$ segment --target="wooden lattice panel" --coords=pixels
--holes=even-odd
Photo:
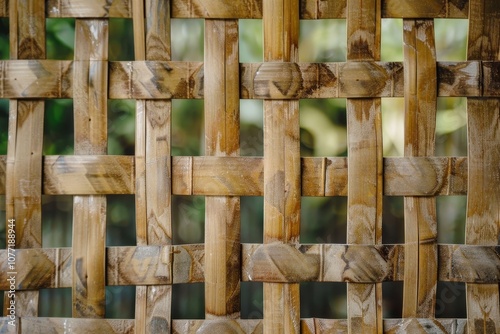
[[[10,59],[0,61],[0,98],[9,100],[7,155],[0,156],[0,195],[5,195],[6,221],[15,219],[15,297],[10,296],[10,249],[0,250],[0,287],[4,292],[4,317],[0,319],[1,333],[218,333],[500,333],[500,3],[496,0],[169,0],[0,0],[0,16],[9,18]],[[300,99],[347,98],[347,157],[300,157]],[[301,196],[347,196],[347,244],[300,244]],[[298,58],[299,32],[302,19],[347,19],[347,58],[346,62],[300,63]],[[468,154],[461,157],[435,156],[437,97],[467,97]],[[204,99],[205,156],[172,156],[172,99]],[[300,313],[300,282],[347,282],[347,319],[303,319]],[[74,100],[74,155],[43,156],[44,101],[57,98]],[[72,248],[42,248],[41,195],[73,195]],[[206,195],[204,244],[177,245],[173,243],[172,195]],[[135,155],[107,155],[107,102],[113,99],[135,99]],[[131,194],[135,196],[136,246],[106,247],[106,195]],[[461,18],[469,21],[467,60],[460,62],[437,62],[433,18]],[[205,25],[203,62],[171,61],[171,18],[202,18]],[[465,245],[438,244],[436,196],[467,195]],[[240,157],[239,99],[264,100],[264,153],[262,157]],[[404,97],[404,157],[383,157],[381,99],[389,97]],[[74,60],[45,60],[45,18],[76,18]],[[172,292],[174,284],[205,282],[205,320],[172,319]],[[263,244],[242,244],[240,233],[240,196],[264,196]],[[436,316],[437,282],[461,282],[466,284],[467,318],[445,320]],[[132,19],[135,61],[108,61],[108,18]],[[239,62],[239,19],[247,18],[263,20],[263,63]],[[383,196],[404,196],[404,244],[384,244],[382,238]],[[135,319],[105,319],[106,286],[136,285]],[[72,288],[72,318],[38,318],[39,289]],[[381,18],[403,18],[404,61],[382,62],[381,57]],[[263,313],[261,319],[241,319],[240,290],[242,281],[263,282]],[[401,319],[388,319],[383,316],[382,282],[402,281],[404,286]],[[7,307],[15,300],[15,321]]]

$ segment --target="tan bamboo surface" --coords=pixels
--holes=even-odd
[[[6,292],[0,333],[480,333],[500,333],[500,2],[491,0],[175,0],[0,0],[0,16],[9,18],[10,60],[0,60],[0,98],[9,100],[7,155],[0,156],[0,195],[5,195],[6,218],[16,220],[16,327],[9,326]],[[300,157],[299,99],[347,98],[348,157]],[[347,196],[347,243],[302,244],[300,238],[302,196]],[[301,20],[346,19],[347,31],[347,58],[345,62],[299,63],[298,49]],[[437,97],[467,97],[468,156],[435,156]],[[172,156],[172,99],[204,99],[204,156]],[[42,155],[45,100],[61,98],[74,100],[75,155]],[[347,282],[347,319],[301,318],[300,282]],[[72,248],[43,248],[41,232],[41,195],[73,196]],[[173,244],[172,195],[206,195],[204,243],[195,244]],[[111,100],[136,99],[135,155],[107,155],[107,103]],[[119,194],[135,195],[136,245],[106,248],[106,196]],[[197,18],[205,20],[204,61],[171,61],[171,22],[172,18]],[[467,195],[465,244],[438,244],[436,196]],[[434,18],[467,19],[469,23],[467,59],[459,62],[437,62]],[[264,153],[262,157],[239,156],[240,128],[239,99],[264,100]],[[404,97],[404,157],[383,157],[381,100],[390,97]],[[74,60],[45,59],[45,18],[76,18]],[[205,283],[205,319],[176,319],[172,317],[172,293],[174,284]],[[240,233],[240,196],[264,196],[264,243],[242,243]],[[466,285],[467,318],[445,319],[436,316],[437,282],[460,282]],[[108,61],[108,22],[110,18],[132,19],[133,23],[134,61]],[[241,63],[239,56],[239,19],[263,20],[263,62]],[[403,196],[405,238],[403,244],[387,244],[382,241],[383,196]],[[382,18],[403,18],[404,53],[402,62],[380,61]],[[105,314],[106,286],[136,286],[134,319],[107,319]],[[72,318],[39,318],[39,290],[72,288]],[[260,319],[241,319],[241,282],[263,282],[263,313]],[[402,318],[386,319],[383,313],[382,282],[403,282]],[[0,290],[9,291],[8,249],[0,250]]]

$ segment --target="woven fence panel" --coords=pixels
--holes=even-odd
[[[0,287],[4,292],[4,309],[0,324],[1,333],[490,333],[500,333],[500,2],[493,0],[226,0],[0,0],[0,17],[9,18],[10,60],[0,60],[0,98],[9,100],[7,155],[0,156],[0,194],[5,196],[7,249],[0,250]],[[347,98],[347,157],[302,157],[300,147],[300,99]],[[300,240],[302,196],[347,196],[347,243],[302,244]],[[347,27],[347,58],[346,62],[300,63],[298,49],[301,20],[345,19]],[[437,98],[444,97],[467,97],[467,157],[435,156]],[[204,99],[204,156],[172,156],[172,99]],[[47,156],[42,152],[45,100],[62,98],[74,100],[74,155]],[[300,312],[300,282],[347,282],[347,319],[302,318]],[[73,197],[72,248],[42,248],[41,195],[69,195]],[[204,243],[178,245],[173,242],[172,195],[206,195]],[[135,155],[107,155],[108,100],[135,99]],[[107,195],[126,194],[135,196],[136,246],[106,247]],[[171,18],[204,18],[204,62],[171,61]],[[436,196],[467,195],[465,244],[438,244]],[[468,19],[467,61],[437,62],[434,18]],[[262,157],[240,156],[240,99],[263,99],[264,153]],[[381,100],[390,97],[404,97],[404,157],[383,157]],[[75,18],[74,60],[46,60],[46,18]],[[172,317],[172,293],[174,284],[204,282],[205,319],[176,319]],[[447,319],[436,317],[437,282],[465,282],[467,318]],[[241,196],[264,196],[263,244],[241,243]],[[108,61],[109,18],[133,19],[133,41],[135,61]],[[244,63],[239,61],[239,18],[263,20],[263,63]],[[382,238],[383,202],[384,196],[404,196],[404,244],[384,244]],[[135,319],[106,319],[106,286],[135,285]],[[381,62],[381,19],[403,18],[403,62]],[[39,317],[39,293],[41,289],[72,288],[72,318]],[[241,319],[241,281],[263,282],[263,311],[261,319]],[[403,281],[402,317],[388,320],[383,313],[382,282]]]

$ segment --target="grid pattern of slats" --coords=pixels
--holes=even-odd
[[[7,317],[0,319],[0,332],[63,333],[70,327],[88,333],[229,333],[382,333],[500,333],[500,2],[493,0],[212,0],[0,0],[0,17],[10,18],[10,60],[0,61],[0,98],[10,99],[7,156],[0,156],[0,194],[6,196],[6,217],[16,219],[16,256],[19,266],[16,277],[16,327],[9,326]],[[300,157],[299,98],[347,98],[348,157]],[[347,196],[347,244],[300,244],[300,196]],[[299,19],[319,19],[342,18],[347,20],[347,61],[339,63],[298,63]],[[175,99],[204,99],[205,131],[205,157],[171,157],[171,99]],[[464,157],[434,157],[437,96],[467,97],[468,156]],[[55,98],[74,99],[75,154],[71,156],[46,156],[42,155],[44,100]],[[300,319],[300,281],[347,282],[347,319]],[[73,243],[71,248],[41,248],[41,195],[73,195]],[[179,246],[172,243],[171,195],[206,195],[205,243]],[[136,99],[136,145],[134,156],[107,156],[107,103],[108,99]],[[133,247],[105,247],[106,194],[135,194],[137,245]],[[204,62],[171,62],[170,18],[205,18]],[[437,243],[436,200],[437,195],[467,195],[466,243],[460,246]],[[436,62],[433,18],[465,18],[469,20],[467,62]],[[264,99],[264,157],[239,157],[239,99]],[[381,97],[405,97],[404,157],[382,157]],[[45,18],[76,17],[74,61],[45,60]],[[172,284],[205,282],[205,320],[171,319]],[[240,196],[264,196],[264,244],[242,244],[240,240]],[[108,21],[109,17],[133,18],[135,61],[108,62]],[[467,319],[440,319],[435,316],[437,281],[466,283]],[[263,19],[264,63],[239,63],[238,18]],[[382,244],[382,196],[404,196],[405,244]],[[104,319],[106,285],[136,285],[135,319],[116,320]],[[38,318],[38,289],[72,287],[72,318]],[[403,18],[404,62],[380,62],[381,18]],[[240,281],[264,282],[263,319],[240,319]],[[404,281],[402,319],[384,319],[382,312],[382,285],[386,281]],[[8,291],[8,250],[0,250],[0,288]],[[5,293],[4,316],[8,314],[9,299]]]

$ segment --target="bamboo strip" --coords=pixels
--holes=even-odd
[[[200,0],[194,0],[186,3],[185,0],[174,0],[172,4],[172,18],[224,18],[228,19],[245,18],[262,19],[262,0],[241,0],[224,3],[228,8],[222,7],[222,0],[214,1],[207,3]],[[469,0],[458,1],[454,0],[429,0],[421,1],[415,7],[411,0],[405,0],[398,6],[400,0],[382,0],[383,9],[382,18],[468,18]],[[132,0],[118,0],[108,3],[104,0],[47,0],[47,17],[56,17],[97,18],[101,17],[118,18],[132,18]],[[346,0],[336,1],[312,0],[300,0],[300,19],[346,19]],[[8,0],[0,0],[0,17],[8,17]]]
[[[53,195],[131,194],[135,193],[133,172],[135,159],[131,156],[43,156],[43,194]],[[179,195],[263,196],[263,159],[259,157],[172,157],[172,194]],[[384,196],[416,196],[463,195],[467,194],[467,157],[384,157]],[[346,158],[336,157],[332,158],[301,158],[302,178],[302,196],[347,196],[347,179],[348,167]],[[6,156],[0,156],[0,195],[5,193],[5,180]]]
[[[430,156],[434,155],[437,100],[436,60],[434,40],[433,20],[403,20],[404,32],[405,84],[405,156]],[[433,318],[436,300],[437,276],[438,265],[437,260],[437,224],[435,199],[431,197],[405,197],[405,257],[406,261],[403,300],[403,317]]]
[[[205,155],[210,156],[239,156],[239,70],[238,21],[230,20],[205,20],[205,68],[206,74],[204,84],[206,93],[204,101],[205,111]],[[206,198],[205,223],[205,319],[226,318],[240,318],[240,199],[236,197],[211,196]]]
[[[84,155],[105,154],[107,150],[107,50],[108,31],[107,20],[77,20],[75,31],[75,59],[80,61],[75,64],[74,73],[75,153]],[[72,262],[73,272],[72,279],[73,317],[97,318],[104,317],[105,307],[105,248],[106,200],[104,196],[74,196],[73,219],[73,255]]]
[[[361,97],[403,97],[403,65],[399,62],[360,62],[346,63],[240,63],[240,97],[247,99],[271,99]],[[176,98],[183,99],[192,98],[201,99],[204,95],[203,89],[204,71],[203,63],[194,62],[133,61],[135,62],[109,62],[109,99],[155,99]],[[0,62],[0,98],[72,98],[74,61],[44,60],[10,60]],[[460,97],[465,96],[478,96],[499,97],[500,93],[497,86],[499,62],[466,61],[468,62],[437,62],[438,96]],[[277,78],[283,83],[290,82],[290,87],[286,91],[276,86]],[[288,79],[283,73],[287,73]]]
[[[41,197],[42,190],[41,175],[43,139],[44,102],[35,100],[22,101],[10,100],[9,113],[6,177],[6,219],[15,219],[15,248],[37,248],[42,246]],[[44,0],[12,0],[9,9],[10,59],[30,59],[45,58],[45,33]],[[20,316],[38,316],[38,291],[22,291],[9,298],[10,294],[4,293],[3,315],[9,315],[7,308],[11,303],[15,303],[15,314],[17,323]],[[15,262],[15,269],[10,268],[9,272],[15,272],[23,264],[19,262]]]
[[[134,333],[134,320],[110,319],[86,319],[64,318],[23,318],[20,323],[32,333],[43,332],[64,333],[65,328],[86,328],[86,333],[92,334],[97,333],[123,334]],[[256,319],[227,320],[223,322],[219,320],[181,320],[175,319],[172,323],[172,333],[212,333],[216,331],[229,331],[233,333],[248,333],[255,334],[262,333],[262,320]],[[406,319],[384,319],[384,333],[390,334],[397,333],[401,331],[415,333],[441,332],[459,334],[467,334],[466,319],[421,319],[410,318]],[[302,333],[311,333],[316,334],[347,331],[347,321],[343,319],[327,319],[310,318],[301,320],[300,324]],[[0,330],[4,330],[8,326],[6,318],[1,318],[0,323]]]
[[[354,244],[382,244],[382,188],[383,184],[382,135],[381,102],[379,97],[371,99],[347,99],[348,169],[347,235],[347,243]],[[347,62],[344,67],[357,67],[359,61],[380,61],[381,0],[349,0],[347,4]],[[347,283],[347,301],[348,333],[382,333],[382,284]],[[346,86],[345,90],[350,91],[352,87],[362,82],[361,88],[365,88],[369,91],[377,91],[370,83],[376,81],[359,79],[357,75],[350,76],[349,84],[341,80],[340,87]],[[373,96],[368,91],[366,96]],[[371,69],[369,73],[377,73]]]
[[[274,101],[264,101],[264,243],[278,242],[294,244],[298,242],[300,234],[300,153],[299,113],[299,100],[289,101],[278,100]],[[263,2],[264,62],[293,62],[298,61],[299,12],[299,0],[273,0]],[[300,292],[298,284],[264,283],[263,288],[264,333],[300,333]],[[286,73],[291,80],[291,75]]]
[[[274,243],[270,244],[241,244],[242,272],[242,280],[246,281],[283,283],[307,281],[326,282],[353,282],[376,283],[387,281],[402,281],[404,277],[404,244],[396,245],[371,245],[313,244],[289,245]],[[172,284],[205,282],[205,244],[200,244],[170,246],[142,246],[106,247],[106,284],[110,286],[123,285],[157,285],[166,286]],[[439,266],[438,277],[440,281],[488,284],[497,283],[500,279],[500,246],[451,245],[438,244]],[[72,248],[37,248],[35,249],[21,249],[17,251],[18,258],[26,264],[19,270],[16,282],[16,289],[21,291],[48,288],[67,288],[72,286]],[[8,275],[7,250],[0,250],[0,289],[9,289]],[[169,269],[173,265],[173,272]]]
[[[171,102],[167,100],[152,101],[148,100],[137,100],[136,105],[136,148],[135,152],[136,162],[136,233],[138,245],[170,245],[172,237],[171,214],[171,160],[170,156],[171,118]],[[137,0],[133,2],[134,36],[134,51],[136,60],[163,61],[170,61],[170,1],[160,0]],[[172,290],[170,285],[156,286],[144,286],[149,282],[143,281],[140,286],[136,286],[136,333],[154,333],[170,331],[171,323],[171,300]],[[161,272],[170,281],[171,267],[170,254],[166,252],[165,256],[166,265]]]
[[[468,172],[468,188],[465,243],[472,245],[499,245],[500,239],[500,182],[498,168],[500,161],[499,145],[500,137],[498,130],[500,123],[500,99],[487,99],[469,98],[467,106],[468,148],[469,167]],[[496,1],[475,0],[470,2],[469,15],[469,29],[467,55],[467,59],[494,61],[500,59],[500,3]],[[492,333],[500,331],[500,288],[498,284],[486,284],[482,285],[466,284],[468,333]]]

